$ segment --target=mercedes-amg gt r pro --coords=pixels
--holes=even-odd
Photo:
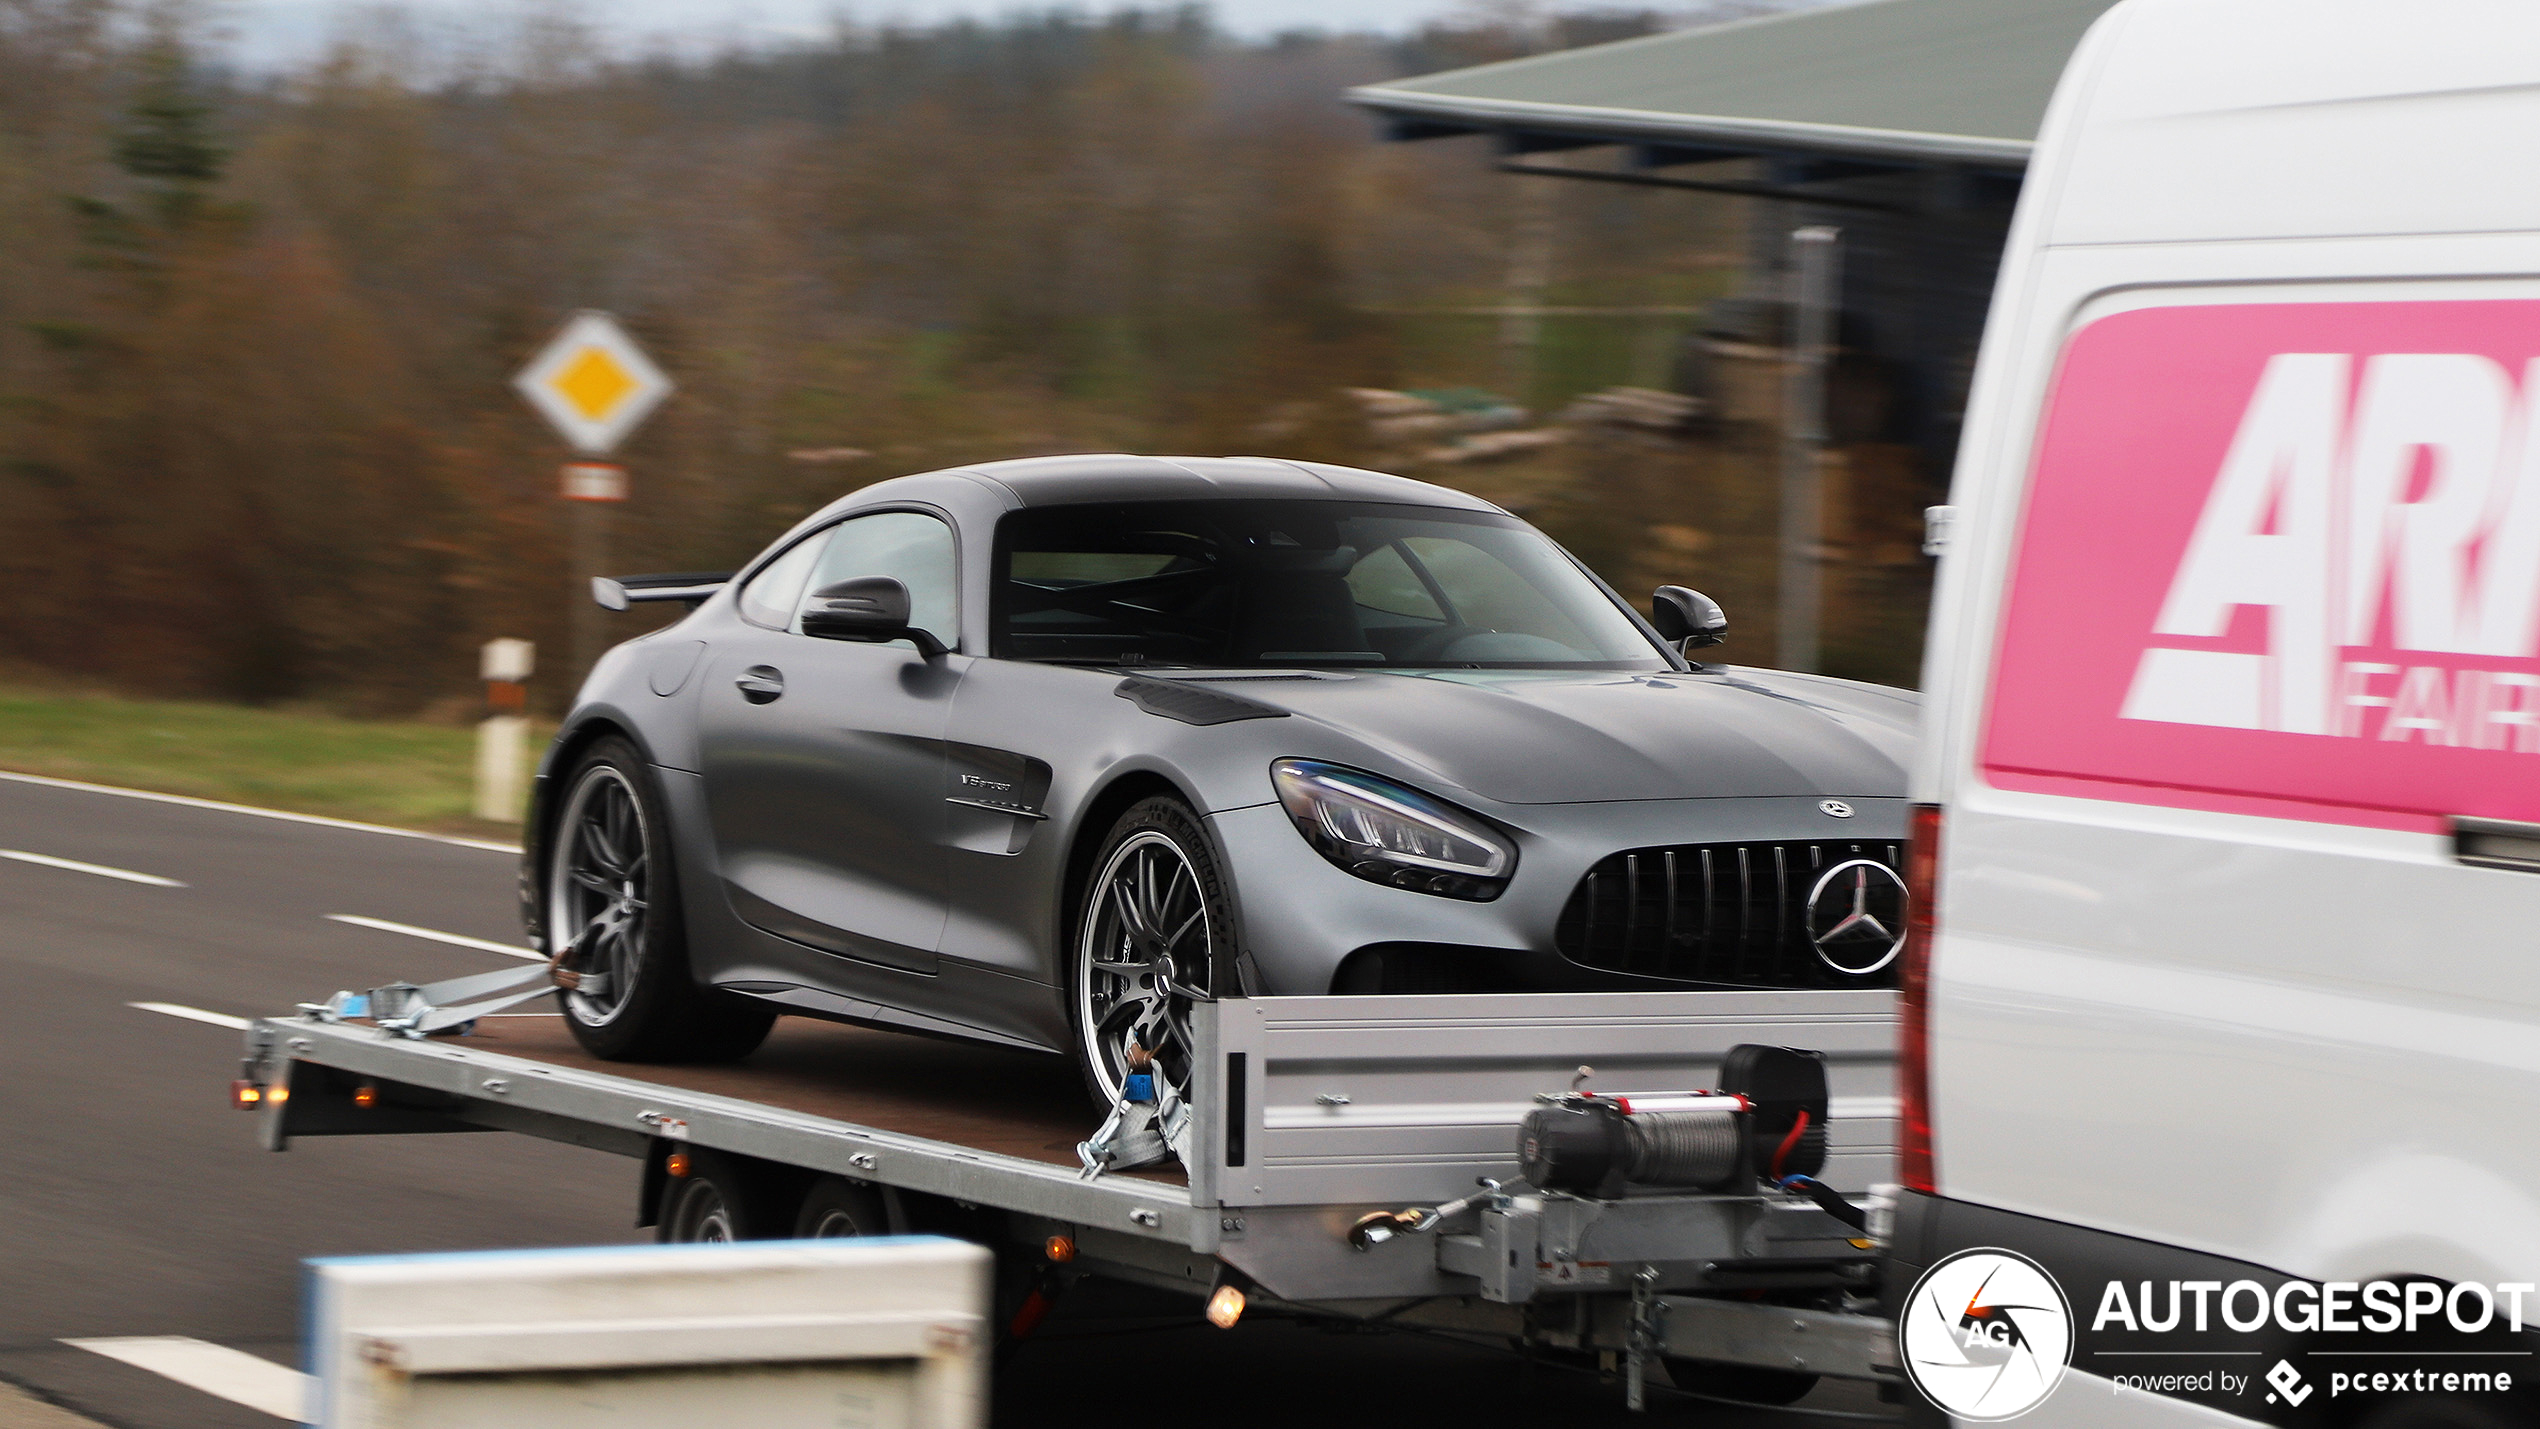
[[[611,650],[592,672],[540,770],[523,883],[532,938],[559,961],[571,1030],[599,1057],[644,1061],[745,1056],[784,1012],[1071,1053],[1104,1103],[1118,1094],[1132,1049],[1187,1095],[1191,1004],[1220,995],[1890,987],[1905,921],[1899,867],[1914,696],[1875,685],[1689,661],[1726,628],[1717,606],[1689,589],[1661,587],[1645,620],[1553,541],[1485,500],[1391,475],[1278,460],[1081,456],[1005,462],[882,481],[806,519],[738,573],[595,582],[601,601],[687,600],[684,620]]]

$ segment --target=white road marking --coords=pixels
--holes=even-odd
[[[236,1030],[245,1030],[252,1024],[248,1019],[170,1003],[148,1001],[128,1002],[128,1007],[172,1016]]]
[[[146,800],[184,806],[408,838],[422,839],[452,845],[517,855],[523,851],[515,845],[278,810],[207,799],[21,773],[0,771],[0,780]]]
[[[447,944],[497,953],[526,960],[543,962],[548,959],[528,947],[459,935],[365,916],[336,914],[326,916],[329,920],[354,926],[400,934]]]
[[[297,1423],[305,1421],[313,1397],[311,1376],[257,1356],[198,1339],[176,1336],[64,1339],[62,1343],[106,1356],[259,1412]]]
[[[0,858],[154,886],[182,888],[188,886],[180,881],[160,876],[25,851],[0,849]]]

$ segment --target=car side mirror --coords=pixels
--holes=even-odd
[[[1684,586],[1660,586],[1653,594],[1651,609],[1653,625],[1661,637],[1677,644],[1681,651],[1719,644],[1725,640],[1728,624],[1725,614],[1718,604],[1707,596]]]
[[[803,609],[801,619],[802,633],[819,638],[874,643],[903,639],[914,641],[923,657],[932,660],[946,649],[929,631],[910,625],[911,600],[904,584],[889,577],[865,577],[832,584],[815,590]]]

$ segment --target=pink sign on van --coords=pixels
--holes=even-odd
[[[2048,403],[2008,602],[1983,755],[1987,776],[2003,787],[2382,827],[2440,830],[2447,814],[2540,822],[2540,301],[2459,301],[2200,306],[2132,310],[2091,323],[2069,341]]]

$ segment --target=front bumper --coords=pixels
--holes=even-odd
[[[1555,928],[1579,881],[1597,861],[1620,850],[1669,845],[1823,839],[1903,839],[1907,800],[1842,795],[1856,813],[1840,821],[1820,811],[1820,795],[1779,798],[1654,800],[1552,805],[1505,805],[1478,810],[1515,836],[1519,851],[1516,872],[1498,899],[1472,902],[1378,885],[1352,876],[1315,853],[1276,803],[1220,811],[1209,819],[1227,861],[1230,888],[1256,995],[1319,995],[1333,990],[1333,977],[1354,951],[1385,945],[1472,951],[1496,970],[1498,987],[1575,991],[1674,988],[1685,984],[1597,971],[1568,962],[1556,949]]]

